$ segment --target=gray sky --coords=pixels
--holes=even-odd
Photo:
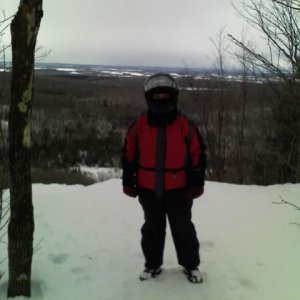
[[[51,53],[45,62],[134,65],[167,66],[206,66],[210,64],[207,56],[211,54],[213,47],[209,39],[217,34],[222,25],[226,25],[226,31],[240,36],[241,31],[244,24],[238,16],[231,5],[231,0],[81,0],[43,0],[44,13],[38,38],[38,44],[46,49],[52,49]],[[0,0],[0,8],[5,11],[7,15],[13,14],[18,8],[20,0]],[[6,40],[10,39],[9,30],[6,35]],[[241,0],[234,0],[235,4]]]

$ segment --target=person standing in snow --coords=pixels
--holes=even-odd
[[[162,269],[166,229],[166,217],[168,219],[177,255],[179,265],[183,266],[183,270],[190,282],[201,283],[203,279],[198,267],[200,263],[199,244],[195,228],[191,220],[191,212],[193,200],[203,194],[206,162],[205,146],[196,125],[177,109],[178,94],[179,90],[177,83],[173,77],[166,73],[157,73],[145,79],[144,90],[147,106],[147,111],[138,116],[136,120],[130,125],[124,144],[122,160],[123,173],[122,180],[124,193],[131,197],[139,197],[139,201],[143,209],[145,221],[141,229],[142,237],[141,244],[145,260],[145,269],[140,275],[140,280],[147,280],[161,273]]]

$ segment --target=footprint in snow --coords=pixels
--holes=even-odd
[[[254,282],[249,279],[243,278],[239,278],[238,281],[240,285],[248,289],[255,290],[257,290],[257,286],[254,283]]]
[[[57,255],[53,254],[49,254],[49,256],[48,257],[51,262],[55,264],[61,264],[65,262],[69,257],[71,255],[64,253],[62,254]]]

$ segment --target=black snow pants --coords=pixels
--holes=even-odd
[[[165,242],[166,228],[166,220],[168,219],[175,247],[177,255],[178,264],[189,269],[196,269],[200,262],[199,249],[199,244],[195,228],[191,220],[192,216],[191,209],[192,209],[193,199],[188,199],[184,189],[167,191],[162,199],[156,199],[154,191],[144,189],[140,189],[139,194],[139,201],[143,208],[145,222],[141,229],[142,237],[141,244],[145,260],[145,267],[150,269],[160,267],[163,263],[163,254]]]

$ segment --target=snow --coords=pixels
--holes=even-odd
[[[101,71],[102,74],[114,76],[127,77],[127,78],[134,77],[140,77],[144,76],[144,75],[143,71],[139,72],[127,70],[120,70],[120,71],[116,69],[113,69],[109,70]]]
[[[77,70],[73,68],[58,68],[55,70],[59,71],[68,72],[76,72]]]
[[[88,176],[93,179],[97,182],[104,181],[113,178],[121,178],[121,176],[122,174],[120,169],[114,168],[110,168],[100,167],[102,168],[96,167],[90,167],[82,165],[80,167],[80,172],[81,172],[87,176]]]
[[[184,88],[180,88],[181,90],[194,91],[208,91],[211,89],[209,88],[205,88],[191,87],[186,87]],[[214,91],[218,90],[220,89],[214,89]]]
[[[236,185],[212,182],[206,182],[205,194],[194,202],[193,211],[193,220],[197,230],[201,246],[201,270],[204,274],[204,283],[193,285],[185,279],[181,267],[177,265],[176,256],[169,229],[168,228],[163,270],[160,276],[149,281],[140,282],[137,277],[143,268],[143,258],[140,246],[140,230],[143,220],[143,213],[137,199],[126,197],[122,192],[120,179],[113,179],[86,187],[76,185],[70,186],[53,184],[49,185],[33,184],[33,198],[35,209],[35,237],[34,241],[36,249],[33,260],[32,281],[32,299],[54,300],[76,299],[103,300],[139,299],[150,300],[156,299],[171,300],[217,300],[298,300],[300,295],[299,281],[300,269],[300,230],[299,225],[300,211],[289,205],[280,203],[280,198],[300,206],[300,184],[289,184],[264,187]],[[5,273],[0,283],[0,299],[5,299],[7,283],[7,267],[2,263]],[[8,254],[0,251],[0,261]]]

